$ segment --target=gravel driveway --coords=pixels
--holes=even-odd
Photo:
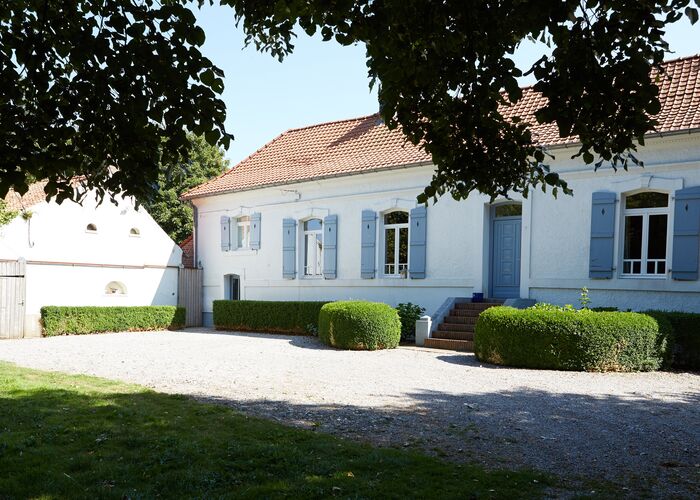
[[[631,497],[642,495],[700,498],[700,375],[685,373],[606,374],[525,370],[482,365],[470,354],[406,347],[388,351],[366,352],[339,351],[323,347],[314,338],[273,335],[228,333],[192,329],[180,332],[128,333],[0,341],[0,358],[23,366],[73,373],[83,373],[138,383],[164,392],[179,393],[220,401],[251,414],[381,445],[417,448],[449,459],[507,468],[529,467],[564,476],[589,490],[597,487],[579,480],[611,480]]]

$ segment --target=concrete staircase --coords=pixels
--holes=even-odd
[[[437,329],[429,338],[425,340],[425,347],[462,351],[473,352],[474,328],[479,315],[484,310],[497,305],[502,305],[503,301],[498,301],[493,298],[487,301],[479,303],[456,303],[450,312],[439,325]]]

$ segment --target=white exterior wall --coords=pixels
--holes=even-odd
[[[213,300],[224,298],[224,275],[237,273],[241,280],[241,298],[252,300],[317,300],[362,299],[387,302],[392,305],[407,301],[421,304],[431,315],[448,296],[470,297],[472,292],[489,292],[490,208],[488,197],[475,194],[460,203],[445,195],[427,210],[427,246],[426,279],[381,278],[382,260],[381,213],[396,208],[410,209],[416,206],[415,198],[431,178],[432,167],[414,167],[226,194],[193,200],[198,209],[197,259],[204,269],[204,301],[205,321],[211,314]],[[593,306],[615,306],[639,310],[653,308],[700,311],[700,281],[680,282],[669,279],[623,278],[619,276],[620,265],[612,280],[592,280],[588,278],[590,234],[591,198],[592,191],[609,190],[622,193],[646,187],[669,191],[700,184],[700,134],[649,139],[637,156],[645,162],[646,168],[632,167],[629,172],[606,170],[594,171],[579,159],[571,160],[576,149],[556,149],[552,169],[560,172],[574,190],[574,196],[559,195],[557,199],[536,189],[528,199],[514,198],[523,202],[521,252],[521,297],[556,303],[576,303],[582,286],[589,288]],[[338,216],[337,280],[300,278],[303,257],[302,228],[297,225],[297,279],[282,279],[282,219],[291,218],[301,221],[312,216],[322,218],[330,213]],[[255,212],[261,212],[261,250],[222,251],[220,244],[220,216],[250,215]],[[378,212],[377,264],[378,278],[360,279],[360,241],[361,213],[365,208]],[[619,226],[616,233],[616,263],[621,259],[621,240]],[[618,227],[622,217],[618,201]]]
[[[39,319],[41,306],[50,305],[100,306],[121,305],[177,305],[178,268],[181,262],[181,249],[166,234],[143,208],[136,210],[132,199],[120,199],[118,207],[106,200],[98,207],[94,198],[89,198],[81,206],[66,200],[62,205],[45,202],[29,207],[32,215],[28,222],[18,215],[10,224],[0,228],[0,260],[15,260],[23,257],[27,262],[26,275],[26,301],[25,336],[34,336],[40,333]],[[105,286],[112,281],[121,282],[126,288],[126,295],[105,294]],[[90,223],[97,225],[97,233],[86,232],[86,226]],[[131,228],[138,228],[139,236],[130,235]]]
[[[575,149],[554,150],[557,161],[553,164],[574,191],[574,197],[560,195],[557,200],[538,191],[527,200],[532,215],[531,224],[530,258],[527,265],[523,259],[523,272],[527,271],[530,284],[529,297],[537,300],[562,304],[567,303],[578,305],[580,288],[589,287],[592,306],[615,306],[622,309],[645,310],[652,308],[700,312],[700,281],[673,281],[669,272],[663,278],[634,278],[621,276],[623,248],[623,207],[621,203],[622,194],[642,189],[664,191],[670,193],[669,230],[672,236],[674,192],[679,189],[700,185],[700,134],[648,139],[646,148],[641,148],[637,157],[645,163],[645,168],[631,167],[628,172],[606,169],[595,172],[579,160],[572,160]],[[601,190],[617,193],[615,243],[615,267],[612,279],[588,279],[592,192]],[[667,249],[668,261],[667,271],[673,268],[671,236]]]
[[[210,197],[194,200],[198,208],[197,258],[204,268],[204,314],[212,312],[212,301],[224,298],[224,275],[237,273],[241,278],[241,298],[251,300],[323,300],[362,299],[385,302],[391,305],[409,301],[419,304],[432,313],[450,296],[470,296],[473,291],[482,291],[484,284],[482,269],[484,247],[482,239],[488,206],[486,197],[475,195],[459,203],[446,196],[427,210],[427,232],[426,279],[382,278],[382,213],[397,208],[408,210],[416,206],[416,197],[430,180],[433,167],[415,167],[311,182]],[[282,279],[282,220],[289,217],[301,221],[312,216],[321,218],[331,214],[338,215],[337,279],[299,278],[303,255],[303,228],[297,226],[297,279],[289,280]],[[220,244],[220,216],[248,215],[256,212],[261,212],[261,247],[259,251],[245,250],[222,251]],[[361,218],[364,208],[378,212],[377,263],[377,279],[362,279],[360,271]]]

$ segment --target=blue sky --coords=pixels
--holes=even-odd
[[[203,53],[225,72],[225,90],[223,98],[227,106],[227,130],[236,136],[227,154],[234,165],[287,129],[374,113],[377,109],[376,91],[369,92],[364,46],[344,47],[333,41],[324,42],[317,36],[311,38],[302,33],[296,39],[294,52],[281,63],[268,54],[258,53],[253,46],[244,49],[244,36],[241,29],[235,27],[232,9],[217,6],[204,8],[196,14],[207,36]],[[667,40],[675,53],[668,58],[691,55],[700,52],[700,23],[692,28],[685,18],[669,28]],[[542,54],[544,47],[527,44],[516,55],[516,64],[525,69]],[[532,83],[524,78],[523,84]]]

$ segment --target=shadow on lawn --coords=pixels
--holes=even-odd
[[[598,480],[620,485],[623,489],[615,493],[635,496],[644,494],[700,498],[700,393],[669,394],[664,401],[640,394],[610,395],[603,397],[524,389],[523,390],[472,394],[454,394],[432,391],[411,393],[412,404],[407,408],[404,397],[394,406],[375,408],[335,405],[300,405],[276,400],[234,401],[227,399],[210,399],[236,408],[244,412],[299,426],[339,435],[358,441],[368,441],[382,446],[418,449],[456,462],[479,463],[488,467],[525,468],[540,470],[577,480]]]
[[[379,449],[308,431],[281,426],[269,421],[247,417],[220,405],[206,405],[186,397],[161,394],[98,379],[51,374],[13,368],[9,375],[0,363],[0,497],[126,498],[231,497],[258,498],[262,497],[325,498],[333,496],[386,498],[395,497],[444,498],[541,496],[548,478],[532,472],[486,471],[479,467],[448,463],[407,450]]]

